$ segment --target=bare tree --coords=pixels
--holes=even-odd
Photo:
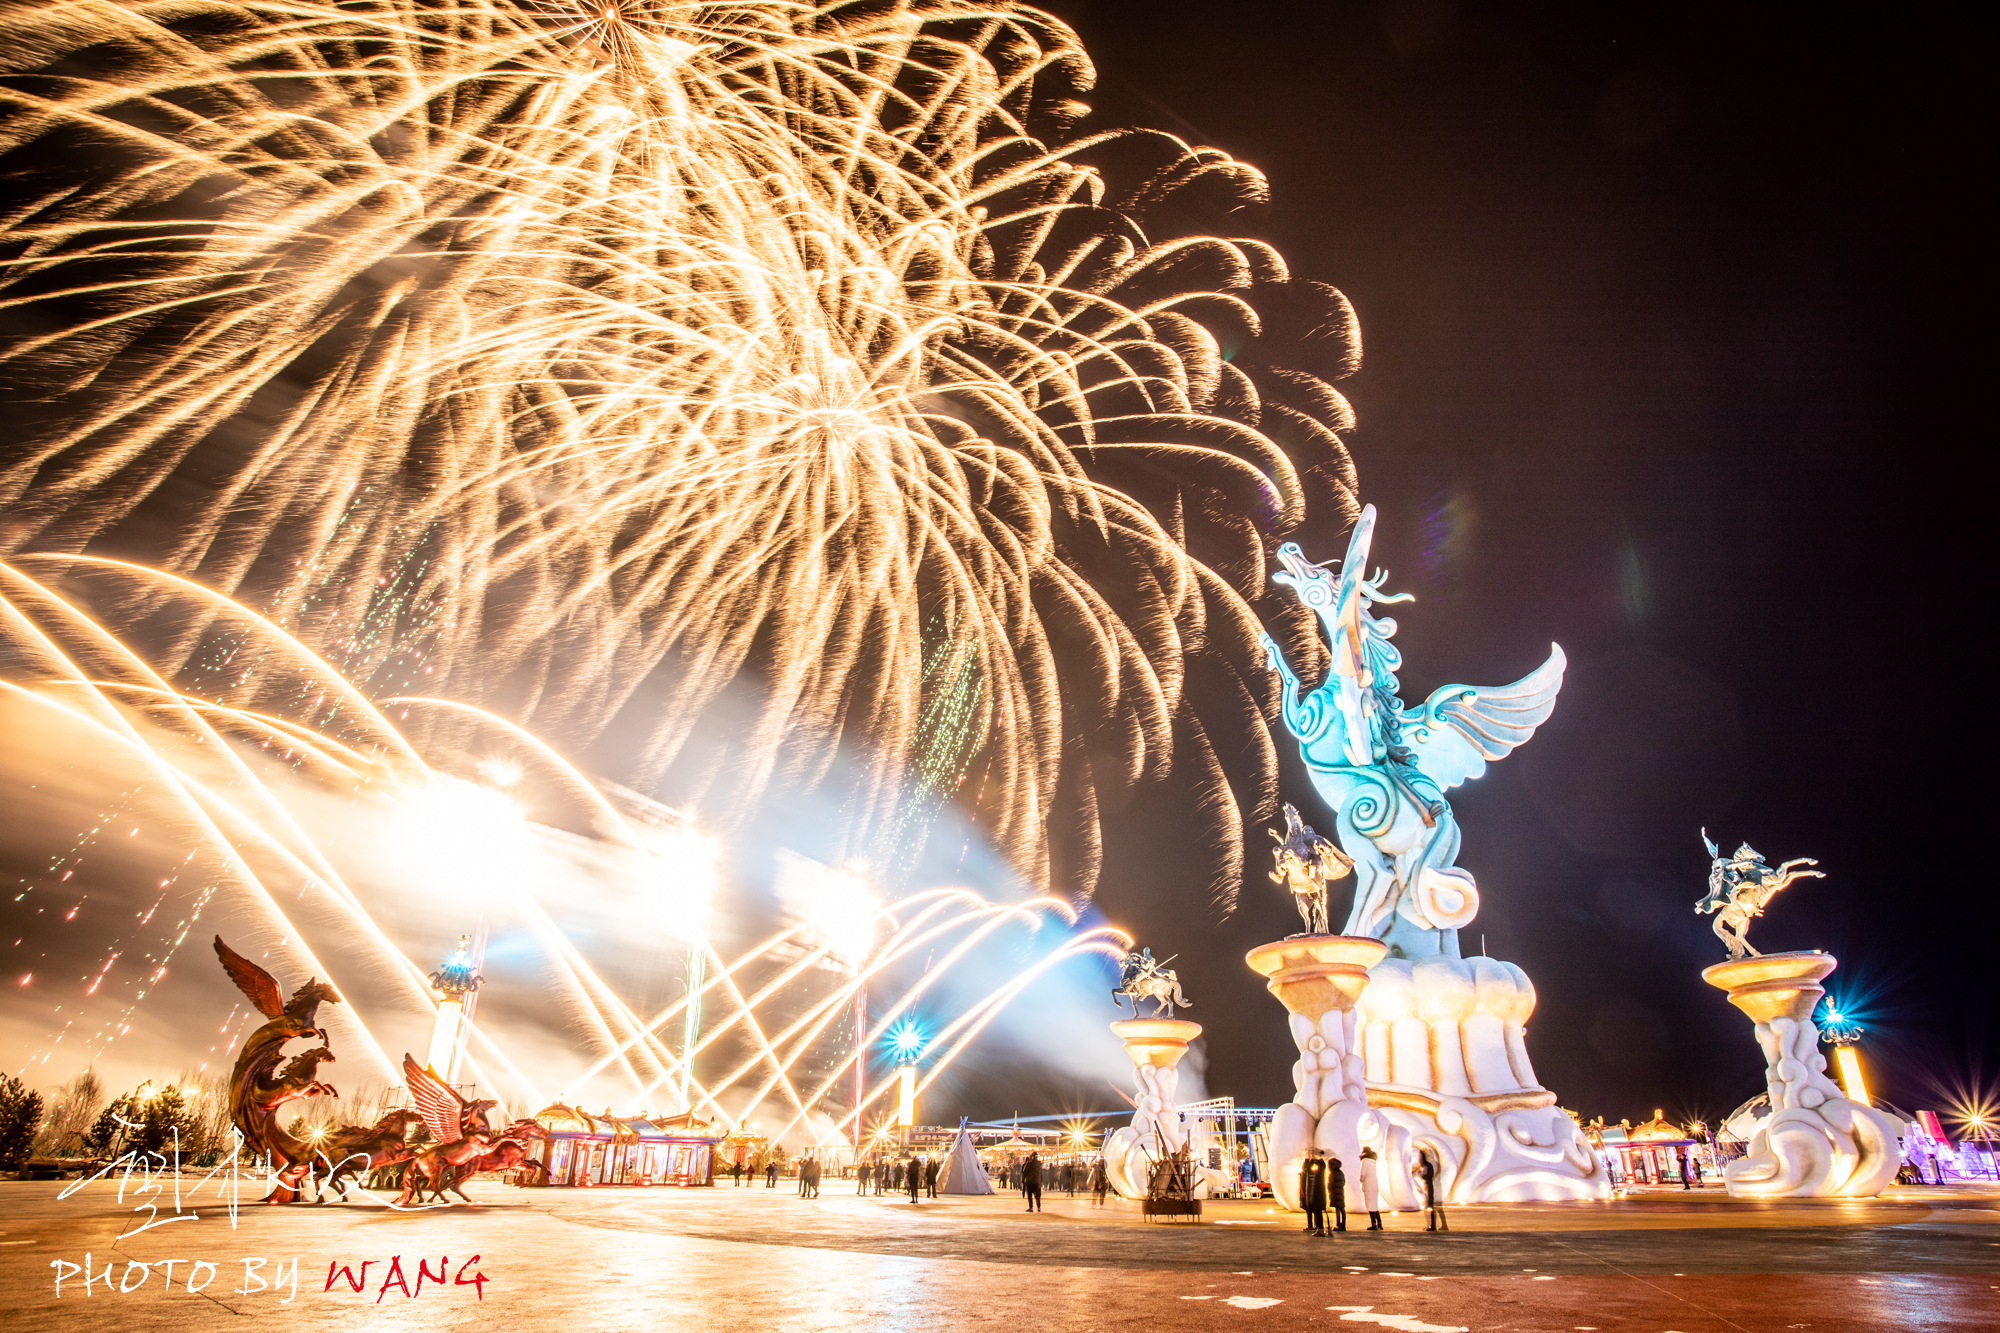
[[[87,1155],[85,1136],[102,1109],[105,1099],[105,1086],[92,1068],[87,1068],[52,1091],[49,1108],[33,1145],[33,1155],[61,1158]]]

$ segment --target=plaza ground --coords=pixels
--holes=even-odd
[[[497,1328],[568,1333],[649,1329],[799,1333],[860,1329],[1207,1329],[1506,1330],[1569,1333],[1994,1329],[2000,1326],[2000,1189],[1897,1189],[1879,1200],[1750,1203],[1712,1192],[1643,1191],[1611,1203],[1454,1208],[1449,1234],[1426,1234],[1419,1214],[1385,1214],[1389,1231],[1314,1238],[1266,1202],[1210,1202],[1203,1225],[1144,1223],[1134,1204],[1055,1196],[1034,1216],[1012,1195],[925,1201],[854,1195],[852,1182],[827,1180],[817,1201],[798,1198],[795,1184],[702,1190],[524,1190],[488,1183],[470,1189],[479,1205],[407,1214],[370,1204],[265,1208],[245,1201],[233,1225],[207,1189],[182,1199],[181,1218],[120,1238],[149,1217],[175,1218],[171,1181],[143,1198],[108,1177],[59,1200],[60,1183],[0,1183],[0,1330],[209,1330],[249,1318],[297,1328]]]

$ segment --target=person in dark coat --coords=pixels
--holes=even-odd
[[[856,1174],[858,1195],[864,1196],[868,1194],[872,1173],[872,1165],[864,1162],[857,1166]]]
[[[1301,1166],[1299,1188],[1300,1205],[1306,1216],[1306,1233],[1312,1235],[1324,1235],[1326,1231],[1325,1211],[1327,1198],[1327,1169],[1321,1150],[1315,1147],[1310,1150]]]
[[[1427,1231],[1449,1230],[1437,1193],[1436,1179],[1437,1167],[1429,1151],[1423,1149],[1419,1154],[1416,1172],[1422,1184],[1428,1215]]]
[[[1095,1197],[1095,1203],[1101,1207],[1110,1188],[1107,1171],[1103,1160],[1100,1156],[1091,1166],[1091,1189]]]
[[[775,1189],[778,1168],[775,1158],[767,1162],[765,1170],[767,1189]]]
[[[1023,1193],[1028,1202],[1025,1211],[1036,1212],[1041,1210],[1042,1196],[1042,1166],[1037,1153],[1031,1151],[1022,1166]]]
[[[938,1187],[942,1164],[942,1158],[932,1158],[927,1163],[924,1174],[925,1186],[927,1196],[933,1199],[938,1198]]]
[[[908,1161],[905,1172],[908,1194],[913,1205],[919,1205],[922,1191],[923,1167],[921,1160],[913,1155]]]
[[[1346,1178],[1342,1161],[1336,1157],[1329,1159],[1327,1184],[1329,1201],[1335,1218],[1335,1230],[1346,1231]]]

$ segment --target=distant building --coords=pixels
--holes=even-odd
[[[532,1145],[531,1160],[539,1166],[538,1183],[554,1186],[712,1186],[720,1137],[709,1132],[711,1127],[689,1115],[651,1118],[635,1116],[594,1115],[563,1104],[553,1104],[533,1117],[549,1137]]]

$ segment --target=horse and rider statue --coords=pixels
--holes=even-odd
[[[1122,1009],[1124,1000],[1131,1000],[1133,1017],[1140,1017],[1140,1002],[1147,999],[1155,1002],[1154,1018],[1172,1018],[1175,1007],[1192,1008],[1191,1003],[1182,992],[1176,973],[1163,966],[1174,959],[1154,960],[1148,947],[1127,954],[1122,965],[1119,986],[1112,991],[1114,1000]]]
[[[1717,916],[1712,929],[1728,948],[1730,962],[1762,954],[1747,943],[1747,930],[1751,920],[1761,915],[1778,892],[1801,877],[1824,877],[1823,871],[1794,869],[1818,864],[1815,858],[1797,857],[1774,868],[1747,843],[1741,844],[1735,853],[1725,858],[1703,828],[1701,837],[1712,860],[1707,895],[1696,903],[1696,913]]]
[[[1355,862],[1337,846],[1303,821],[1296,807],[1288,803],[1283,808],[1287,825],[1284,833],[1268,830],[1278,845],[1273,851],[1276,868],[1269,874],[1272,881],[1289,889],[1306,927],[1305,934],[1320,935],[1329,934],[1328,884],[1349,875]]]

